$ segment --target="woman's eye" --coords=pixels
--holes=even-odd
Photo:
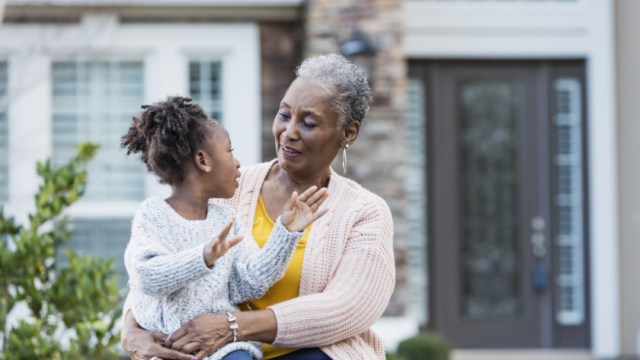
[[[234,150],[234,148],[232,148],[231,147],[230,152],[233,152]]]
[[[317,125],[311,123],[305,122],[303,122],[303,126],[309,128],[313,128],[317,126]]]
[[[290,114],[283,112],[281,112],[280,115],[281,118],[287,120],[290,118]]]

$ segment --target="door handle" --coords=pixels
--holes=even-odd
[[[548,271],[542,260],[546,252],[545,236],[544,231],[546,227],[546,224],[543,218],[539,216],[534,216],[531,221],[531,226],[533,231],[531,237],[531,243],[534,257],[533,280],[533,285],[536,292],[541,293],[545,292],[548,286]]]
[[[534,256],[538,259],[543,257],[546,253],[546,248],[544,231],[546,227],[546,224],[543,218],[539,216],[534,216],[531,221],[531,225],[533,232],[531,236],[531,242]]]

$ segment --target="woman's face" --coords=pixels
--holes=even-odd
[[[241,163],[233,156],[231,143],[229,135],[226,129],[220,124],[208,126],[211,133],[204,147],[196,156],[200,167],[205,169],[208,165],[212,170],[203,173],[203,187],[208,198],[232,198],[238,185],[237,180],[240,176],[239,168]]]
[[[328,107],[329,96],[323,88],[316,84],[303,80],[298,79],[293,82],[280,104],[280,109],[274,121],[272,130],[274,135],[278,161],[281,168],[292,174],[298,173],[307,176],[316,176],[326,171],[332,162],[340,148],[344,139],[344,132],[338,128],[338,115]]]

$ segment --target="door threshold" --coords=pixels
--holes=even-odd
[[[493,349],[487,350],[483,349],[479,350],[467,349],[462,350],[453,350],[451,360],[593,360],[589,350],[573,350],[551,349]]]

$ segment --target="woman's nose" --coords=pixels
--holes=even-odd
[[[283,134],[285,139],[290,140],[296,140],[298,136],[297,132],[297,128],[295,125],[295,121],[289,121],[286,125]]]
[[[237,169],[238,167],[238,170],[241,166],[241,164],[238,159],[234,157],[234,161]]]

